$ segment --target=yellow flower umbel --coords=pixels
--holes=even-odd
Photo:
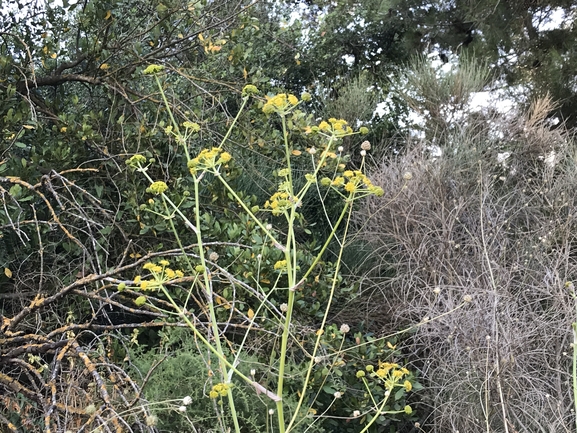
[[[147,160],[145,156],[137,154],[138,155],[134,155],[126,161],[126,165],[132,169],[134,170],[138,169],[142,169],[142,167],[146,164]]]
[[[266,209],[270,209],[273,215],[278,216],[289,210],[295,202],[295,199],[291,200],[289,193],[284,191],[280,191],[273,194],[270,199],[265,202],[264,207]]]
[[[217,167],[222,164],[227,164],[233,157],[227,152],[219,148],[213,147],[211,150],[203,149],[198,156],[192,159],[188,163],[188,167],[192,175],[195,175],[199,170],[201,171],[205,170],[214,172]]]
[[[201,128],[200,127],[197,123],[188,121],[186,121],[182,124],[185,129],[190,130],[193,132],[199,132]]]
[[[410,391],[412,388],[412,383],[404,378],[410,373],[406,368],[402,367],[395,363],[383,362],[379,361],[378,365],[378,369],[371,372],[371,376],[383,383],[385,388],[389,391],[392,391],[396,387],[403,387],[406,391]]]
[[[266,96],[267,100],[262,109],[265,114],[271,114],[275,112],[281,115],[286,115],[295,107],[299,104],[299,100],[295,95],[282,93],[271,97]]]
[[[281,261],[277,261],[274,265],[274,269],[281,272],[286,272],[287,266],[287,261],[285,260],[279,260]]]
[[[328,121],[321,121],[318,126],[310,128],[310,132],[319,132],[325,135],[329,136],[333,136],[339,138],[350,135],[354,133],[352,129],[348,124],[348,122],[343,119],[330,118]]]
[[[378,196],[382,196],[384,192],[382,188],[374,185],[362,171],[358,170],[352,171],[347,169],[343,174],[343,176],[339,176],[333,179],[325,178],[321,179],[321,185],[326,186],[330,186],[337,191],[341,188],[351,196],[361,194],[364,196],[374,194]]]
[[[224,383],[218,383],[211,388],[213,389],[209,392],[209,396],[211,399],[215,399],[219,397],[223,397],[227,395],[229,390],[230,386]]]
[[[179,270],[174,270],[168,267],[170,263],[166,260],[162,260],[157,263],[150,262],[144,263],[143,269],[149,271],[151,278],[146,280],[142,279],[142,277],[138,276],[134,279],[133,283],[137,286],[139,290],[145,291],[158,289],[159,287],[167,282],[175,279],[184,277],[184,273]]]
[[[167,184],[165,182],[161,181],[154,181],[146,191],[153,194],[158,195],[164,193],[168,188]]]

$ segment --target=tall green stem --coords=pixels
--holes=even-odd
[[[287,266],[288,291],[287,310],[281,339],[278,380],[277,383],[277,395],[282,398],[284,387],[284,379],[286,363],[288,343],[289,337],[295,298],[295,293],[296,273],[297,269],[295,245],[294,240],[294,224],[298,203],[293,203],[287,221],[288,223],[287,236],[284,253]],[[289,200],[294,200],[292,176],[290,161],[291,156],[288,139],[288,132],[286,128],[286,120],[283,114],[282,118],[283,135],[288,172],[288,188]],[[285,433],[284,414],[282,400],[277,403],[277,414],[280,433]]]
[[[221,148],[228,139],[237,121],[245,107],[247,102],[248,102],[249,98],[248,96],[247,96],[243,98],[243,101],[240,108],[238,112],[222,140],[221,141],[220,145],[217,147]]]
[[[345,242],[347,235],[349,224],[352,212],[352,207],[347,203],[340,216],[337,225],[341,222],[345,215],[347,215],[348,219],[343,236],[343,241],[341,245],[337,259],[329,297],[321,325],[320,330],[322,332],[318,332],[314,347],[309,364],[300,397],[296,409],[286,430],[290,432],[291,426],[295,423],[306,394],[306,389],[308,385],[315,361],[315,357],[320,344],[322,333],[327,321],[329,312],[336,289],[344,247]]]
[[[199,250],[199,256],[203,270],[205,293],[209,310],[210,321],[217,351],[221,354],[219,361],[221,372],[225,382],[229,383],[230,379],[228,373],[227,364],[222,360],[226,358],[223,352],[220,337],[220,331],[215,313],[213,300],[212,285],[208,275],[204,253],[202,234],[200,229],[201,225],[200,216],[200,205],[199,196],[200,198],[199,186],[200,180],[196,176],[194,180],[195,200],[195,221],[197,229],[196,233]],[[236,432],[241,433],[231,388],[227,394],[231,413]]]

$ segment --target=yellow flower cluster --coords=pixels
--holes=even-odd
[[[149,188],[146,189],[147,192],[150,193],[157,195],[164,193],[168,188],[167,184],[165,182],[161,181],[156,181],[151,184]]]
[[[209,393],[209,397],[212,399],[215,399],[219,397],[223,397],[227,395],[230,387],[227,384],[223,383],[219,383],[215,385],[214,385]]]
[[[168,267],[170,263],[166,260],[161,260],[158,265],[151,262],[147,262],[143,267],[143,269],[148,270],[158,279],[162,279],[163,276],[169,279],[173,279],[177,277],[181,279],[184,275],[182,271],[178,270],[173,270]]]
[[[137,154],[138,155],[134,155],[126,161],[126,165],[133,169],[141,168],[144,164],[146,164],[147,160],[145,156]]]
[[[352,134],[353,132],[352,128],[349,126],[347,121],[343,119],[330,118],[328,121],[321,121],[318,126],[312,127],[311,130],[313,132],[322,132],[326,134],[333,135],[337,137],[341,137]]]
[[[227,152],[219,148],[213,147],[211,150],[203,149],[198,156],[192,159],[188,163],[188,167],[192,175],[196,174],[198,170],[209,170],[213,169],[219,165],[223,164],[227,164],[233,157]]]
[[[285,260],[279,260],[281,261],[277,261],[274,265],[274,269],[277,270],[282,271],[286,271],[287,267],[287,261]]]
[[[186,129],[190,129],[193,132],[199,132],[201,128],[200,127],[197,123],[188,121],[184,121],[183,125]]]
[[[180,270],[174,270],[168,267],[170,263],[166,260],[162,260],[157,264],[148,261],[142,268],[149,271],[152,277],[151,279],[145,280],[140,276],[136,276],[133,282],[139,289],[144,291],[149,290],[153,290],[168,281],[178,278],[184,277],[184,273]]]
[[[404,387],[407,392],[412,389],[412,383],[404,378],[409,374],[409,370],[395,363],[383,362],[379,361],[378,365],[378,369],[374,370],[372,365],[367,366],[366,370],[371,373],[371,376],[384,382],[385,388],[390,391],[396,387]],[[357,377],[364,377],[364,371],[361,376],[358,371]]]
[[[381,197],[384,193],[382,188],[374,185],[362,171],[358,170],[353,171],[348,170],[343,173],[343,176],[338,176],[332,180],[327,177],[321,179],[321,185],[326,186],[330,186],[336,189],[343,187],[345,191],[351,194],[361,192],[366,192],[370,194],[374,194]]]
[[[282,93],[276,95],[272,97],[266,97],[267,101],[262,108],[263,112],[266,114],[271,114],[275,112],[281,114],[286,114],[294,107],[299,104],[299,100],[294,94],[288,94]]]
[[[280,215],[287,210],[291,208],[292,204],[289,193],[284,191],[280,191],[273,194],[270,199],[265,202],[264,207],[266,209],[270,208],[274,216]]]

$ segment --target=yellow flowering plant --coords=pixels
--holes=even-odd
[[[309,418],[315,401],[306,400],[316,375],[319,353],[323,350],[330,307],[339,285],[342,256],[354,202],[371,194],[382,195],[382,189],[374,185],[361,170],[344,170],[346,160],[338,146],[342,139],[366,131],[356,131],[343,119],[331,118],[313,125],[300,109],[301,104],[312,97],[304,93],[300,99],[294,95],[283,93],[258,99],[259,90],[253,85],[246,85],[242,92],[242,104],[219,145],[192,153],[189,143],[201,129],[197,123],[186,121],[180,124],[175,120],[157,72],[153,72],[172,124],[164,129],[183,149],[192,186],[191,194],[179,200],[173,200],[173,186],[152,177],[150,167],[155,163],[140,155],[131,156],[125,163],[149,182],[147,190],[153,197],[154,210],[144,207],[162,217],[170,227],[180,251],[176,253],[179,269],[173,269],[168,260],[145,262],[143,272],[123,288],[146,293],[135,298],[139,305],[174,315],[191,329],[197,341],[217,359],[219,365],[210,367],[208,397],[226,402],[232,424],[231,429],[238,433],[241,429],[235,403],[233,380],[243,382],[262,398],[276,420],[274,430],[283,433],[300,428]],[[234,152],[229,148],[228,140],[241,114],[251,99],[256,97],[265,116],[279,116],[281,128],[279,132],[284,151],[283,166],[276,172],[279,179],[277,189],[262,204],[254,204],[234,188],[227,175],[234,165]],[[228,236],[233,237],[247,227],[258,234],[260,253],[238,250],[238,257],[248,257],[255,264],[240,276],[232,275],[219,264],[219,255],[212,252],[205,238],[206,218],[201,210],[202,195],[201,190],[207,182],[218,183],[238,210],[241,225],[229,228]],[[341,247],[331,267],[323,265],[329,271],[326,306],[320,313],[319,329],[309,340],[303,353],[306,357],[301,389],[295,394],[296,404],[288,412],[285,400],[289,391],[286,384],[291,346],[303,344],[295,341],[293,316],[298,297],[304,288],[318,283],[318,271],[325,253],[338,232]],[[329,221],[331,230],[325,242],[315,252],[310,262],[305,262],[295,232],[304,200],[312,193],[322,198],[321,186],[330,187],[343,197],[340,213]],[[277,359],[273,360],[276,373],[274,383],[263,384],[240,370],[238,364],[252,333],[259,330],[262,322],[279,324],[274,332]],[[408,393],[411,387],[408,371],[398,366],[387,368],[379,363],[379,368],[362,380],[379,379],[387,391],[400,386]],[[398,413],[386,406],[387,398],[365,404],[367,429],[385,413]],[[242,320],[245,331],[239,342],[231,343],[221,329],[223,317],[226,321]],[[251,306],[229,300],[231,291],[242,290],[255,300]],[[183,245],[177,223],[194,235],[197,244],[192,248]],[[293,148],[291,137],[292,133],[299,133],[312,144],[306,150]],[[341,368],[345,363],[341,347],[331,356],[331,369]],[[307,157],[308,169],[305,174],[293,168],[292,158]],[[189,305],[191,299],[200,306],[207,321],[203,324],[191,311]],[[184,301],[176,297],[171,286],[188,287]],[[346,390],[336,390],[332,397],[335,402],[347,395]],[[344,324],[339,330],[343,342],[349,326]],[[159,293],[166,302],[153,301],[152,293]],[[271,272],[267,275],[263,255],[270,261]],[[272,301],[273,297],[282,299],[280,305]],[[333,172],[331,177],[320,175]]]

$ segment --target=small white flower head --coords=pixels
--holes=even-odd
[[[364,141],[361,145],[361,149],[366,151],[371,149],[371,145],[369,141]]]
[[[355,417],[355,418],[360,416],[361,414],[362,413],[358,410],[355,410],[353,413],[353,417]]]
[[[365,155],[366,157],[366,151],[365,150],[361,150],[360,155],[364,157]]]
[[[555,167],[555,166],[557,162],[557,155],[555,151],[553,150],[544,158],[544,162],[547,166],[551,168]]]
[[[186,396],[185,398],[184,396],[182,403],[186,406],[191,404],[192,402],[192,398],[190,396]]]
[[[254,377],[256,373],[256,370],[255,369],[251,369],[250,371],[250,375]]]
[[[314,358],[314,362],[317,364],[321,363],[323,359],[323,357],[321,356],[317,356]]]
[[[209,255],[209,260],[213,262],[215,262],[217,261],[219,257],[218,253],[214,252],[211,252]]]
[[[470,295],[466,295],[463,297],[463,301],[467,303],[470,303],[472,300],[472,296]]]
[[[313,147],[312,147],[308,150],[309,154],[313,155],[316,154],[316,149]]]
[[[348,324],[342,324],[340,328],[340,332],[343,333],[348,333],[350,330],[350,328]]]
[[[147,426],[156,426],[158,422],[158,417],[154,415],[150,415],[146,416],[145,422]]]
[[[422,323],[425,323],[429,321],[431,319],[427,316],[426,316],[422,319]]]
[[[342,393],[338,391],[337,390],[334,394],[334,398],[337,399],[341,398],[342,397]]]
[[[266,230],[270,231],[272,228],[272,224],[268,223],[270,224],[266,224],[266,227],[265,225]]]
[[[260,254],[259,253],[256,257],[259,262],[262,258],[262,255]]]
[[[436,287],[433,289],[433,293],[437,294],[438,295],[441,291],[440,287]]]
[[[281,313],[282,312],[284,312],[288,311],[288,305],[286,303],[282,303],[280,306]]]
[[[178,411],[182,413],[186,412],[187,409],[186,406],[180,406],[178,409]]]
[[[275,413],[274,409],[270,408],[272,409],[268,409],[270,410],[268,411],[269,415],[274,415],[274,411]]]
[[[344,147],[343,146],[339,146],[337,150],[338,150],[338,152],[342,153],[344,151]]]
[[[498,153],[497,156],[497,162],[500,164],[504,163],[511,155],[511,152],[506,152],[502,153]]]
[[[410,172],[405,172],[403,175],[403,179],[407,181],[411,180],[413,177],[412,173]]]
[[[386,399],[387,398],[390,396],[391,392],[390,390],[386,390],[384,396],[385,394]]]

